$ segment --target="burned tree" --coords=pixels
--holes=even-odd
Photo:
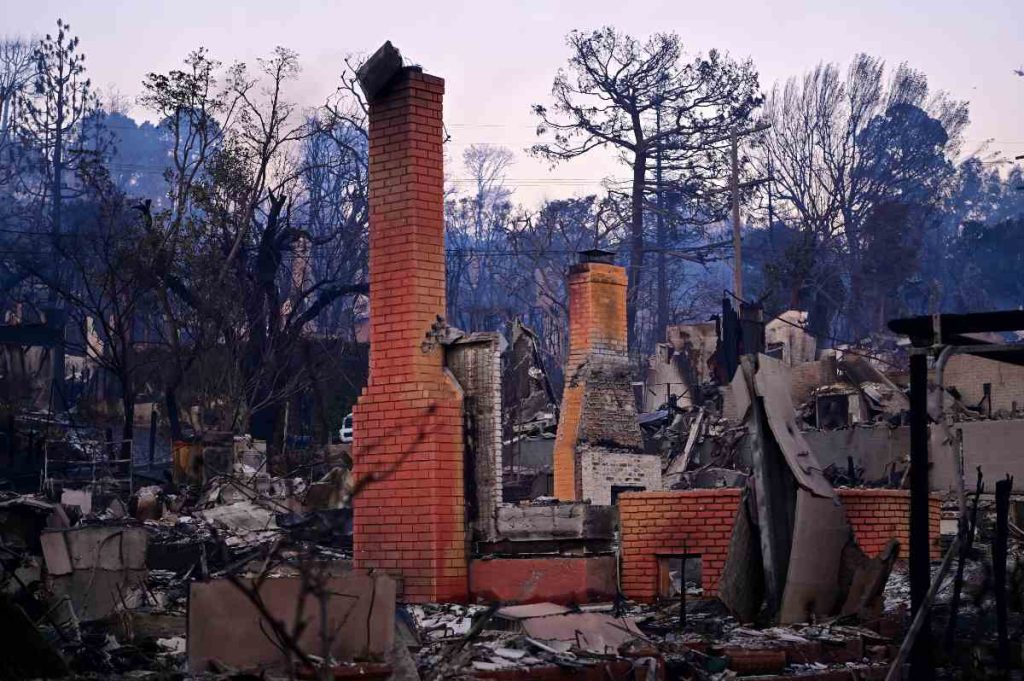
[[[186,70],[148,76],[146,102],[165,116],[162,124],[174,140],[169,209],[153,214],[154,245],[158,248],[158,296],[168,321],[164,341],[172,359],[165,384],[173,431],[180,399],[196,399],[218,404],[222,426],[242,425],[281,450],[287,402],[310,387],[312,378],[302,350],[312,337],[335,338],[354,322],[336,310],[344,298],[365,291],[366,169],[366,152],[363,107],[354,98],[350,76],[328,105],[305,113],[287,98],[287,89],[300,70],[296,53],[280,48],[254,72],[239,63],[223,72],[201,49],[188,57]],[[197,370],[201,366],[218,368],[211,373]]]
[[[968,119],[966,103],[952,100],[943,93],[931,93],[925,76],[902,63],[887,77],[884,61],[863,54],[856,56],[844,75],[837,64],[822,64],[803,77],[791,79],[773,89],[766,102],[765,118],[772,126],[763,136],[756,163],[760,171],[771,176],[771,219],[794,233],[783,262],[771,263],[775,269],[769,282],[793,291],[789,305],[799,304],[812,311],[812,329],[825,334],[838,314],[857,338],[879,327],[900,301],[892,294],[918,267],[917,253],[935,215],[941,193],[953,174],[952,162]]]
[[[552,106],[536,105],[533,110],[540,120],[537,133],[551,138],[532,147],[535,154],[556,163],[576,158],[598,149],[610,149],[632,171],[626,192],[629,197],[629,293],[628,326],[632,348],[637,335],[637,305],[646,244],[645,215],[655,209],[650,195],[667,187],[693,197],[712,180],[722,177],[728,154],[728,134],[747,120],[759,102],[757,73],[750,61],[738,62],[715,50],[684,62],[683,45],[676,34],[656,34],[644,43],[609,27],[590,33],[572,32],[567,39],[571,52],[567,70],[558,72],[552,87]],[[660,165],[661,183],[657,182],[656,165]]]

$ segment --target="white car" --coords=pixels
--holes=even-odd
[[[341,443],[352,443],[353,439],[353,416],[351,413],[343,419],[343,423],[339,433]]]

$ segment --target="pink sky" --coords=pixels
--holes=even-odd
[[[1024,64],[1024,13],[1018,0],[922,0],[839,2],[793,0],[713,2],[611,2],[604,0],[585,2],[364,2],[313,0],[223,2],[219,0],[78,0],[18,2],[3,0],[4,32],[31,35],[51,30],[58,15],[69,21],[81,40],[93,82],[103,89],[116,88],[124,96],[135,97],[145,72],[174,69],[188,51],[203,44],[221,61],[252,60],[280,44],[298,51],[305,71],[292,96],[305,104],[315,104],[333,90],[345,54],[371,51],[389,38],[406,57],[447,80],[446,121],[452,137],[448,155],[456,161],[469,143],[509,145],[518,157],[508,176],[519,200],[527,202],[597,191],[601,176],[624,174],[609,157],[578,160],[551,170],[547,164],[527,157],[523,150],[535,140],[530,104],[547,102],[552,76],[568,57],[563,36],[574,28],[591,29],[608,23],[639,37],[658,31],[677,31],[690,52],[719,48],[738,58],[751,57],[759,69],[765,90],[777,80],[806,71],[820,61],[845,61],[861,50],[895,63],[905,60],[928,75],[932,86],[971,103],[972,124],[967,133],[967,151],[992,138],[990,149],[1011,158],[1024,153],[1024,80],[1012,72]],[[448,173],[458,177],[463,170],[453,166]]]

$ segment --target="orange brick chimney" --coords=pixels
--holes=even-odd
[[[369,101],[370,217],[370,366],[368,383],[354,411],[354,460],[357,485],[366,484],[353,499],[355,568],[384,570],[401,579],[403,600],[417,602],[466,600],[468,589],[463,467],[462,394],[457,382],[444,367],[443,349],[438,341],[446,302],[443,227],[442,79],[402,65],[399,53],[387,42],[359,71],[360,82]]]
[[[595,469],[592,455],[602,456],[607,453],[631,456],[642,451],[642,441],[631,384],[627,343],[626,302],[627,280],[625,269],[612,263],[613,253],[597,250],[581,252],[581,261],[570,270],[569,282],[570,316],[570,353],[567,364],[560,418],[553,457],[555,497],[565,501],[591,499],[598,503],[608,503],[608,485],[601,491],[593,488],[600,486],[590,473]],[[648,489],[654,476],[660,484],[660,467],[646,459],[636,459],[645,469],[646,484],[639,486]],[[632,463],[623,461],[623,470]],[[622,480],[604,480],[612,484]]]

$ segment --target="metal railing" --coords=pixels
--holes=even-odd
[[[113,483],[123,488],[129,498],[134,493],[134,471],[133,442],[129,440],[113,440],[105,441],[85,440],[77,442],[62,440],[45,440],[42,482],[43,487],[59,484],[63,486],[92,485],[103,483]]]

